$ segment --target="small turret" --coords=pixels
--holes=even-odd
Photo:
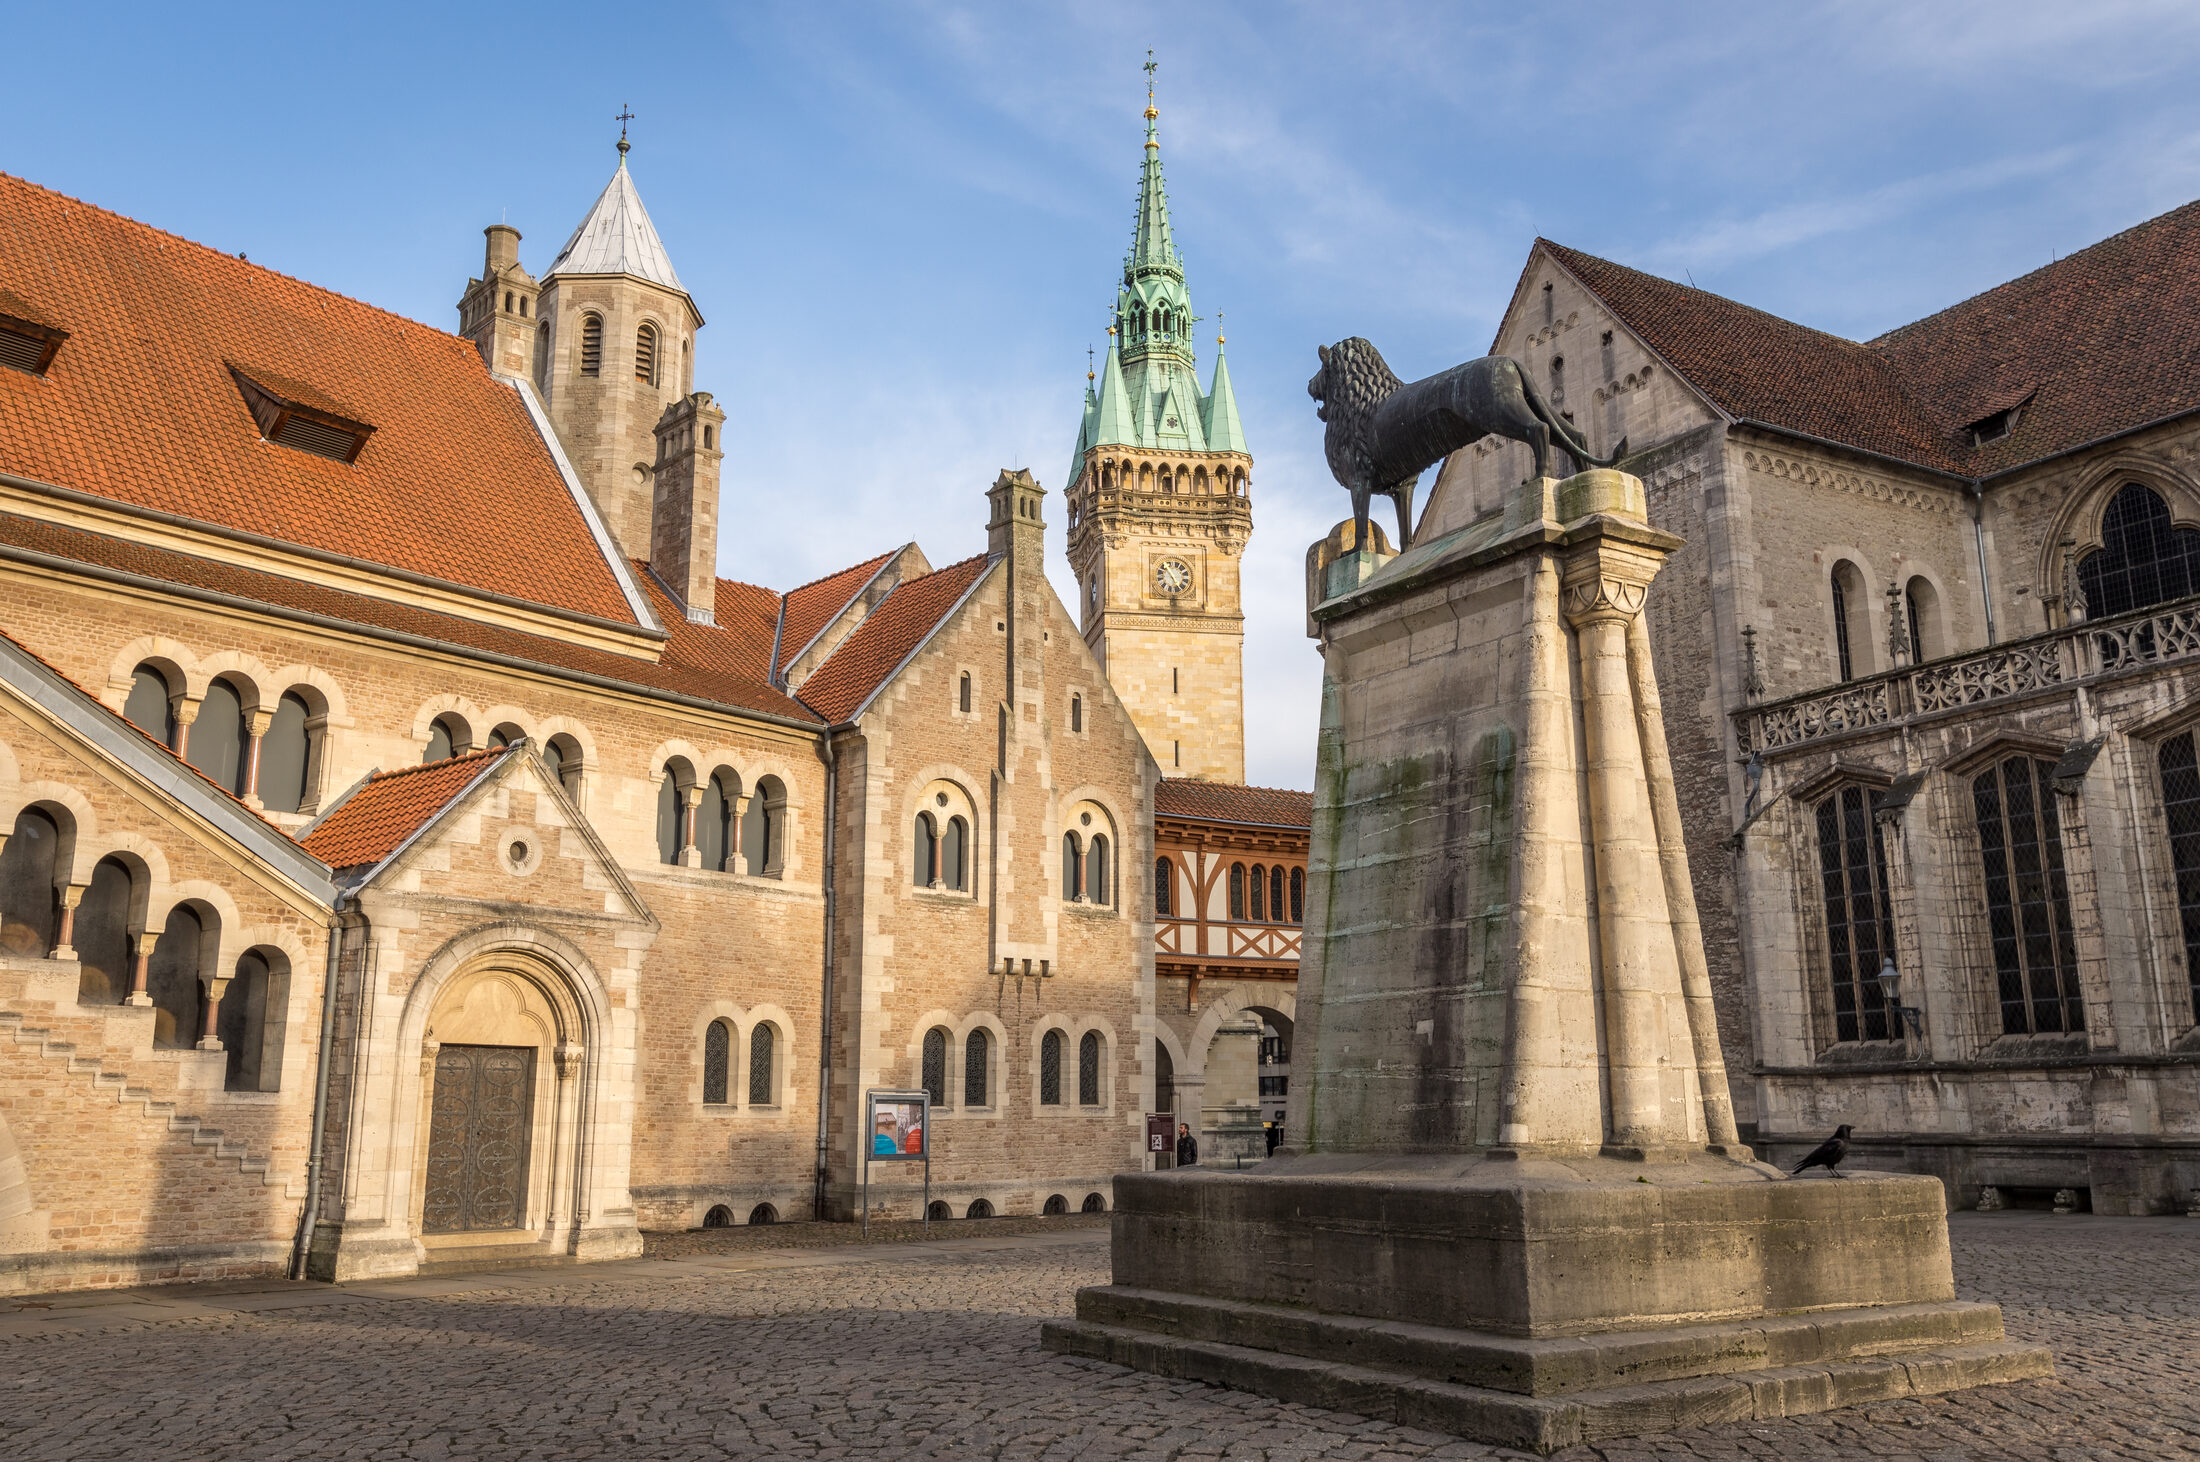
[[[485,228],[486,244],[482,276],[470,280],[459,304],[460,333],[473,342],[492,373],[525,378],[534,378],[537,368],[536,340],[538,285],[518,261],[520,231],[502,223]]]

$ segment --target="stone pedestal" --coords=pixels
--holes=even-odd
[[[1605,1437],[1774,1415],[2048,1374],[2047,1352],[2006,1342],[1996,1308],[1954,1301],[1941,1186],[1926,1176],[1791,1179],[1754,1159],[1735,1135],[1642,608],[1673,538],[1648,526],[1640,481],[1612,470],[1527,483],[1506,511],[1378,564],[1347,554],[1310,576],[1326,670],[1289,1131],[1278,1157],[1240,1173],[1195,1171],[1118,1178],[1112,1284],[1080,1292],[1076,1319],[1044,1327],[1048,1347],[1542,1451]]]

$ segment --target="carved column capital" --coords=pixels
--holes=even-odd
[[[1600,532],[1566,548],[1561,570],[1561,596],[1563,613],[1576,630],[1597,623],[1625,624],[1641,613],[1650,586],[1665,559],[1664,550]]]

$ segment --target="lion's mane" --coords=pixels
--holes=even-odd
[[[1317,394],[1326,407],[1325,455],[1332,472],[1342,484],[1363,483],[1377,492],[1391,485],[1372,482],[1372,424],[1377,407],[1404,384],[1388,366],[1374,345],[1365,338],[1352,337],[1331,346],[1318,377],[1321,388]]]

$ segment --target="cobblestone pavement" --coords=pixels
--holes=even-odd
[[[749,1252],[345,1287],[258,1285],[54,1298],[46,1308],[0,1308],[0,1457],[305,1459],[855,1457],[1366,1459],[1518,1456],[1417,1431],[1041,1353],[1035,1339],[1041,1318],[1066,1312],[1073,1289],[1105,1275],[1104,1235],[1082,1225],[1058,1232],[867,1247]],[[1565,1459],[1899,1458],[1960,1461],[2200,1458],[2200,1220],[1960,1214],[1952,1221],[1960,1292],[2003,1303],[2011,1334],[2053,1346],[2060,1378],[1757,1426],[1742,1425],[1572,1450]]]

